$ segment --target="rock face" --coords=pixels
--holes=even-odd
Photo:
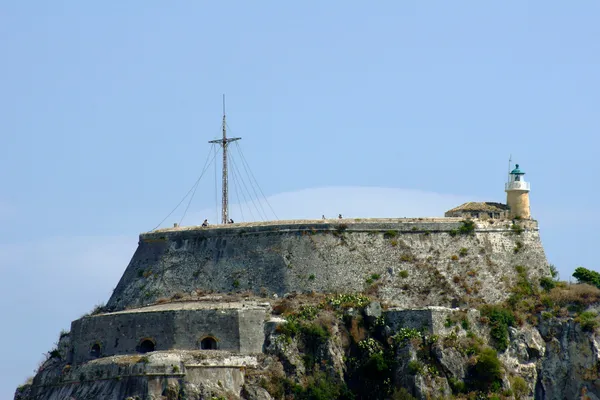
[[[284,392],[299,390],[298,383],[309,382],[308,388],[297,393],[302,398],[311,398],[310,387],[337,398],[346,386],[356,393],[379,393],[368,398],[385,398],[385,393],[407,399],[452,398],[468,391],[481,388],[482,383],[473,381],[474,377],[494,387],[508,399],[600,399],[600,377],[598,371],[600,341],[594,332],[585,331],[571,318],[545,318],[536,326],[509,327],[509,347],[498,355],[498,376],[482,374],[478,367],[486,350],[492,352],[489,326],[477,310],[430,307],[412,310],[384,309],[376,302],[369,302],[362,309],[350,308],[340,316],[336,310],[325,324],[330,329],[318,331],[316,315],[305,317],[299,328],[289,329],[285,319],[273,317],[264,324],[264,343],[262,353],[243,355],[231,352],[187,350],[155,351],[142,355],[121,355],[102,357],[87,362],[71,363],[67,360],[73,342],[69,334],[62,336],[55,354],[41,367],[33,382],[18,389],[14,397],[19,400],[98,399],[114,400],[131,399],[182,399],[195,400],[219,398],[268,400],[281,398]],[[484,369],[493,369],[493,364],[486,364]]]
[[[519,221],[516,226],[509,221],[476,221],[473,232],[460,230],[465,226],[460,218],[344,220],[334,223],[319,221],[293,221],[274,224],[239,224],[210,228],[178,228],[156,231],[140,235],[139,246],[107,305],[113,311],[150,304],[160,298],[199,290],[221,292],[243,291],[282,296],[286,293],[315,291],[326,293],[376,291],[379,297],[393,305],[408,307],[436,305],[443,306],[461,305],[470,298],[479,298],[487,302],[497,302],[505,299],[516,278],[515,265],[527,265],[531,277],[547,276],[549,272],[535,221]]]

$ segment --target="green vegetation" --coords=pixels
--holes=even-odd
[[[497,356],[496,351],[490,348],[484,348],[478,356],[475,364],[469,369],[468,385],[470,388],[486,392],[493,391],[497,391],[501,388],[502,378],[502,371],[500,362]]]
[[[522,377],[518,376],[513,377],[509,378],[514,396],[516,400],[519,400],[527,398],[529,393],[529,388],[526,381]]]
[[[460,227],[456,229],[453,229],[449,231],[450,236],[454,237],[460,234],[461,235],[473,235],[475,230],[475,222],[471,220],[463,220]]]
[[[468,249],[463,247],[463,248],[460,249],[458,254],[459,254],[460,257],[464,257],[468,255]]]
[[[232,285],[235,289],[239,288],[240,284],[239,279],[238,281],[237,279],[233,281]]]
[[[572,275],[577,279],[579,283],[585,283],[596,286],[598,288],[600,288],[600,273],[581,267],[577,267]]]
[[[557,268],[552,264],[551,263],[548,267],[550,271],[552,278],[558,280],[559,278],[559,274]]]
[[[461,222],[461,227],[458,228],[458,233],[462,235],[471,235],[474,233],[475,229],[475,222],[471,220],[464,220],[462,221]]]
[[[408,271],[404,270],[403,270],[399,272],[399,276],[402,278],[407,278],[409,275]]]
[[[384,233],[384,238],[387,239],[395,238],[398,235],[398,231],[394,230],[389,230]]]
[[[510,228],[515,235],[520,235],[523,231],[524,233],[524,228],[518,224],[517,223],[513,223]]]
[[[521,241],[517,241],[513,250],[513,251],[515,254],[519,252],[523,247],[523,243]]]
[[[414,256],[410,254],[406,253],[405,253],[400,256],[400,261],[405,262],[410,262],[414,261]]]
[[[512,311],[499,305],[494,305],[492,306],[484,306],[481,311],[483,315],[489,319],[490,331],[490,335],[493,340],[495,346],[499,351],[503,351],[507,349],[509,343],[508,336],[508,327],[515,325],[515,317]]]
[[[575,322],[579,323],[582,329],[585,331],[593,332],[597,328],[599,324],[598,317],[598,313],[591,311],[583,311],[575,318]]]
[[[353,399],[354,395],[349,391],[344,382],[339,382],[330,378],[324,373],[324,372],[318,371],[309,377],[305,387],[292,383],[289,384],[290,391],[294,399],[303,400],[320,400],[343,399]]]
[[[48,358],[51,359],[55,358],[58,359],[62,359],[62,356],[60,352],[57,348],[56,348],[48,352]]]
[[[411,339],[416,338],[420,338],[421,334],[418,330],[410,328],[400,328],[397,332],[392,338],[394,344],[399,345],[403,345]]]
[[[547,292],[556,287],[556,282],[554,279],[547,277],[542,277],[540,280],[540,286]]]
[[[312,281],[315,280],[315,276],[316,275],[312,274],[307,278]]]

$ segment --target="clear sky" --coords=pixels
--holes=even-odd
[[[468,200],[503,201],[508,157],[520,163],[532,185],[531,204],[550,261],[568,278],[577,265],[597,269],[598,209],[600,62],[600,3],[596,1],[395,1],[141,1],[84,2],[82,1],[0,1],[0,288],[6,321],[0,335],[4,345],[0,376],[0,398],[8,398],[56,341],[59,330],[109,296],[137,245],[137,233],[151,229],[174,207],[198,177],[210,148],[207,142],[220,134],[222,93],[227,95],[228,121],[232,134],[244,137],[241,146],[253,172],[280,219],[342,214],[353,217],[442,215],[445,210]],[[214,223],[214,175],[202,180],[185,224],[197,224],[207,217]]]

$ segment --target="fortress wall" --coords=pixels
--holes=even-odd
[[[125,354],[135,354],[141,341],[147,338],[155,342],[155,350],[169,350],[176,349],[189,350],[200,349],[200,340],[208,335],[217,339],[218,349],[240,352],[261,352],[264,338],[262,321],[265,317],[265,309],[213,309],[146,311],[139,312],[123,312],[84,317],[71,323],[71,338],[73,351],[72,363],[81,363],[95,358],[89,353],[95,342],[101,345],[101,357]],[[244,339],[240,342],[240,320],[242,324]]]
[[[473,235],[452,235],[462,224],[459,218],[401,219],[321,221],[282,221],[278,223],[238,224],[204,228],[193,227],[161,230],[140,235],[139,246],[108,303],[109,308],[116,310],[150,304],[162,297],[169,297],[178,292],[189,293],[199,290],[221,292],[252,291],[258,294],[280,295],[291,292],[373,292],[393,305],[414,307],[434,305],[453,306],[477,297],[489,303],[508,298],[510,287],[517,282],[516,265],[526,266],[532,279],[549,274],[546,258],[540,240],[536,221],[518,221],[524,231],[518,235],[512,230],[510,221],[476,221],[477,225]]]

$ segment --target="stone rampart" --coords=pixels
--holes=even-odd
[[[463,235],[459,230],[463,224],[459,218],[415,218],[410,219],[374,219],[298,221],[284,221],[255,224],[233,224],[206,228],[196,227],[165,229],[141,234],[138,248],[108,303],[109,310],[118,310],[150,304],[162,297],[169,297],[178,292],[188,293],[198,291],[231,292],[251,291],[258,294],[281,296],[290,292],[372,292],[393,305],[414,307],[431,305],[452,306],[463,304],[473,297],[491,303],[505,299],[517,278],[515,266],[524,265],[531,279],[548,274],[547,262],[540,240],[536,221],[518,221],[517,228],[509,221],[476,221],[475,231]]]
[[[235,308],[229,307],[173,309],[173,305],[159,305],[145,309],[134,309],[126,311],[84,317],[72,322],[71,329],[71,337],[72,349],[71,362],[77,364],[100,357],[118,355],[142,353],[149,350],[143,348],[142,342],[147,341],[153,345],[151,351],[182,350],[199,350],[203,339],[209,338],[215,341],[216,349],[245,353],[261,353],[264,340],[264,332],[263,327],[267,309],[260,307],[251,307]]]

